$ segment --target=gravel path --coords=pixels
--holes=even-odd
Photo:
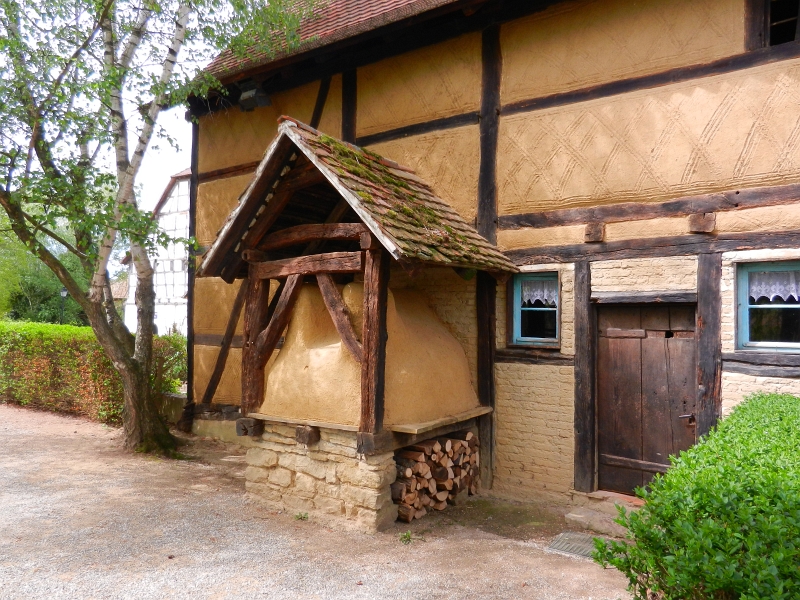
[[[121,453],[117,430],[77,419],[0,405],[0,598],[98,598],[165,599],[301,598],[394,599],[474,598],[599,599],[628,598],[623,577],[617,571],[603,570],[589,561],[543,552],[544,542],[517,541],[486,533],[476,528],[455,525],[404,545],[397,540],[402,528],[373,536],[339,532],[269,511],[244,499],[240,457],[231,456],[221,464],[163,460]]]

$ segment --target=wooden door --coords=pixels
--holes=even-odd
[[[668,457],[688,448],[696,441],[695,411],[697,388],[697,372],[694,304],[602,306],[598,308],[597,390],[598,446],[598,484],[600,489],[628,493],[650,482],[655,473],[665,472],[669,463]]]

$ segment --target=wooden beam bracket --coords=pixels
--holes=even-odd
[[[313,445],[320,441],[320,432],[319,427],[304,425],[297,425],[295,437],[297,443],[309,446]]]

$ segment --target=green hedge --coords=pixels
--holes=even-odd
[[[0,322],[0,401],[54,411],[82,415],[91,419],[116,425],[121,422],[123,399],[121,381],[93,334],[91,328],[37,323]],[[162,391],[175,391],[186,378],[186,339],[179,335],[158,337],[154,342],[156,364],[160,365],[158,380]]]
[[[662,477],[656,477],[649,488],[636,492],[647,502],[639,511],[628,514],[621,510],[618,522],[628,528],[629,543],[596,541],[595,560],[606,566],[613,565],[627,575],[636,599],[779,599],[800,598],[800,398],[787,395],[756,394],[742,404],[699,444],[673,460],[673,467]]]

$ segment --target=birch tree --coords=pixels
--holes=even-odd
[[[97,338],[122,379],[124,392],[124,447],[130,450],[172,453],[175,441],[157,411],[152,385],[154,293],[152,255],[155,247],[169,242],[151,215],[138,208],[135,191],[142,161],[159,130],[158,118],[166,108],[183,103],[190,94],[202,96],[220,85],[197,70],[225,46],[240,54],[256,52],[269,54],[297,44],[298,24],[318,8],[312,0],[167,0],[0,0],[0,203],[18,240],[53,272],[84,311]],[[113,247],[121,236],[128,241],[138,280],[136,300],[138,323],[136,332],[128,331],[114,306],[107,269]],[[79,259],[89,289],[73,278],[53,244]]]

